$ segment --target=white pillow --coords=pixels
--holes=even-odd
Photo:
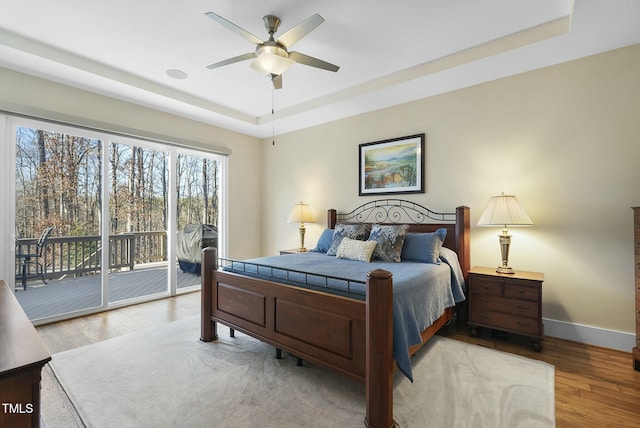
[[[377,241],[367,241],[355,240],[350,238],[344,237],[341,242],[336,253],[337,258],[353,260],[366,262],[370,262],[373,253],[377,244]]]

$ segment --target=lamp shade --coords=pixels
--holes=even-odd
[[[478,226],[504,226],[533,225],[533,223],[522,205],[514,195],[502,195],[492,197],[480,218],[478,222]]]
[[[313,222],[314,220],[308,205],[302,202],[295,204],[287,220],[288,223],[296,223]]]

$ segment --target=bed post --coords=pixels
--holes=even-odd
[[[328,210],[327,219],[327,224],[328,228],[333,229],[334,229],[337,222],[337,213],[336,209],[330,209]]]
[[[211,320],[212,310],[212,272],[217,269],[217,249],[214,247],[208,247],[202,250],[201,259],[201,335],[200,340],[206,342],[217,340],[217,334],[216,323]]]
[[[470,212],[469,207],[463,206],[456,207],[456,223],[455,227],[456,241],[456,248],[465,283],[468,284],[468,273],[470,269]],[[456,305],[456,324],[459,326],[465,326],[468,320],[468,311],[467,300]],[[464,292],[468,292],[466,286]]]
[[[393,323],[392,274],[384,270],[378,269],[368,273],[367,278],[366,295],[366,410],[365,425],[369,428],[389,428],[397,426],[393,419]]]
[[[470,269],[470,212],[469,207],[463,206],[456,207],[456,248],[459,260],[464,277],[466,283],[468,279],[468,272]]]

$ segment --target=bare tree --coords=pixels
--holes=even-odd
[[[110,232],[166,230],[168,219],[168,195],[173,190],[178,200],[176,215],[179,229],[188,223],[199,222],[217,225],[219,205],[219,162],[213,159],[179,153],[175,167],[177,187],[170,190],[168,153],[161,150],[152,150],[113,142],[103,149],[102,142],[83,137],[28,128],[18,128],[16,136],[16,230],[21,237],[36,237],[45,226],[53,225],[59,235],[100,234],[101,219],[102,195],[102,150],[108,150],[109,175],[108,179],[110,223]]]

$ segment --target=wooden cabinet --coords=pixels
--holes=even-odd
[[[640,371],[640,207],[634,207],[634,237],[635,259],[635,313],[636,335],[636,344],[632,351],[633,359],[633,365],[636,370]]]
[[[479,267],[473,267],[469,272],[469,294],[468,298],[470,334],[477,335],[477,327],[485,327],[528,336],[533,339],[532,346],[537,352],[542,349],[541,341],[544,337],[542,318],[542,285],[544,278],[543,273],[518,271],[514,274],[501,274],[496,272],[495,268]]]
[[[0,280],[0,427],[39,427],[40,411],[40,389],[41,369],[51,358],[39,336],[10,289],[5,282]]]

